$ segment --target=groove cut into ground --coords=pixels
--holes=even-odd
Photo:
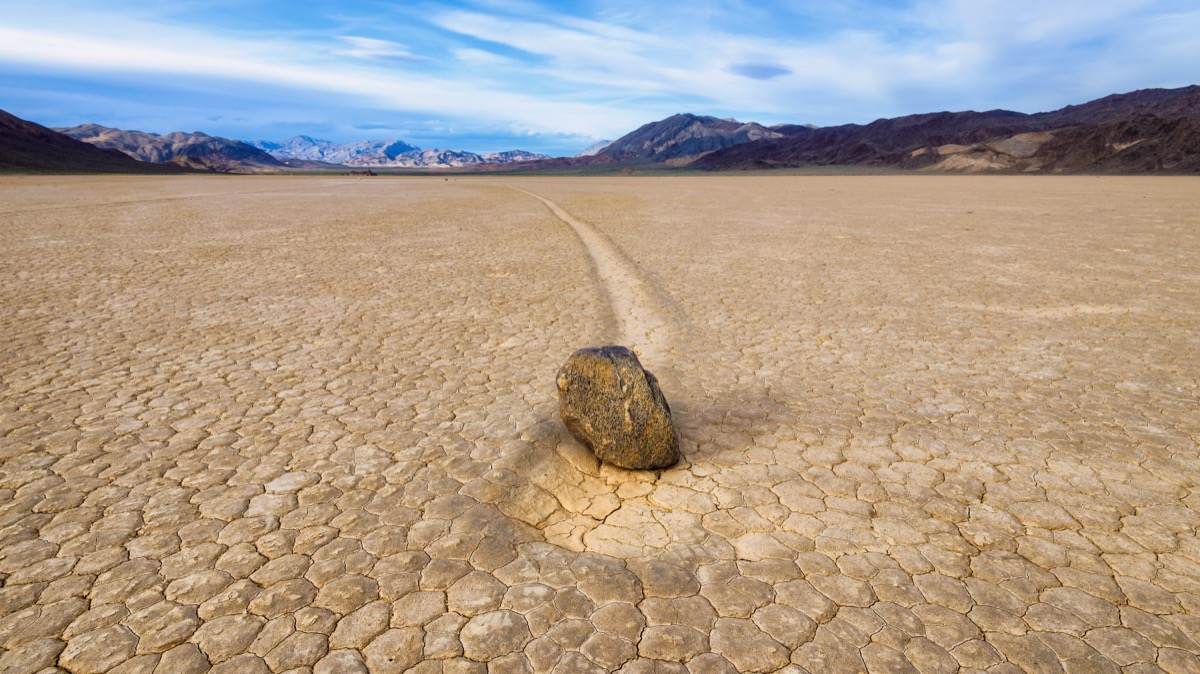
[[[608,300],[610,311],[618,328],[615,341],[634,350],[646,366],[654,368],[656,375],[661,370],[671,378],[673,374],[670,358],[672,323],[662,291],[650,282],[637,266],[603,231],[575,217],[553,201],[532,192],[513,187],[511,188],[540,201],[560,220],[572,228],[585,246],[592,260]]]

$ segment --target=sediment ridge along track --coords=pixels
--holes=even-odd
[[[593,225],[576,218],[556,203],[542,196],[513,186],[508,187],[540,201],[560,220],[572,228],[587,249],[605,293],[617,329],[616,342],[633,349],[650,369],[675,387],[678,383],[678,376],[671,358],[671,339],[677,328],[663,291],[645,276],[634,262],[602,231]]]

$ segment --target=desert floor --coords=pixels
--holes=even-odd
[[[737,176],[654,178],[0,177],[0,672],[146,672],[707,672],[1200,671],[1200,181],[1193,178]],[[687,461],[658,475],[599,466],[558,421],[554,373],[575,348],[607,343],[633,346],[671,400]]]

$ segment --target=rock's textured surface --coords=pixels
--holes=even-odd
[[[659,469],[674,465],[680,458],[679,443],[668,404],[654,376],[644,369],[634,353],[621,345],[578,349],[558,371],[556,382],[558,390],[560,416],[575,438],[590,448],[603,461],[626,469]]]
[[[0,673],[268,674],[558,672],[729,674],[733,672],[1200,672],[1200,469],[1197,353],[1200,330],[1200,193],[1191,179],[857,177],[512,179],[559,209],[483,178],[365,181],[312,177],[137,179],[0,175]],[[686,460],[657,474],[605,465],[562,430],[552,372],[577,344],[635,343],[669,382]]]

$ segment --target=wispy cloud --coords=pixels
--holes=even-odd
[[[543,99],[514,90],[494,87],[466,73],[450,80],[424,71],[374,67],[312,58],[304,45],[277,42],[269,52],[253,41],[226,41],[217,49],[205,49],[203,53],[182,50],[174,45],[188,43],[162,30],[157,39],[149,41],[0,28],[0,60],[30,63],[38,66],[95,73],[138,73],[157,77],[156,86],[170,88],[178,85],[180,78],[214,78],[289,88],[297,91],[336,95],[360,105],[479,120],[482,124],[520,123],[535,131],[557,133],[596,125],[606,113],[585,103]],[[632,115],[625,123],[635,123]]]
[[[369,60],[387,60],[416,61],[425,60],[422,56],[415,54],[408,50],[401,44],[385,40],[356,36],[340,36],[339,39],[348,44],[345,48],[333,49],[330,53],[334,55]]]

